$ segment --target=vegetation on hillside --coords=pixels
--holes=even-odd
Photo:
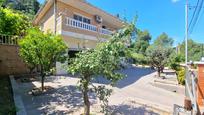
[[[25,14],[32,19],[36,13],[37,13],[40,8],[40,3],[36,0],[3,0],[5,1],[1,0],[3,1],[2,6],[2,7],[6,7],[14,10],[19,11]]]

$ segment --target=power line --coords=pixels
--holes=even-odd
[[[192,33],[194,28],[198,21],[199,16],[203,5],[204,0],[199,1],[201,0],[198,0],[198,1],[193,14],[189,27],[188,31],[191,33]]]

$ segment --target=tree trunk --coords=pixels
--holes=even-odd
[[[88,94],[89,89],[88,91],[88,87],[90,80],[90,76],[86,76],[84,77],[85,79],[85,83],[83,83],[83,91],[82,89],[84,103],[84,115],[90,115],[90,104]]]
[[[42,93],[44,90],[44,83],[45,75],[43,73],[41,76],[41,85]]]
[[[83,93],[84,105],[84,115],[90,115],[90,104],[88,94],[88,90],[87,89],[89,88],[85,89]]]
[[[161,71],[159,67],[157,71],[158,73],[158,77],[160,77]]]

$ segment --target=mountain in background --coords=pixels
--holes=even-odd
[[[5,0],[3,4],[3,7],[8,7],[12,9],[20,11],[24,13],[30,17],[31,18],[33,18],[36,13],[37,13],[40,8],[40,3],[36,0]]]

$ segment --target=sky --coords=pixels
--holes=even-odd
[[[174,39],[174,45],[176,45],[184,40],[185,32],[185,0],[87,0],[87,1],[95,6],[104,10],[114,15],[119,14],[121,18],[122,17],[126,17],[128,21],[132,21],[137,14],[138,18],[136,26],[136,27],[142,30],[148,30],[152,36],[153,41],[155,39],[163,32],[167,33],[170,37]],[[204,9],[203,9],[200,16],[199,20],[193,31],[189,36],[189,38],[191,38],[195,41],[200,43],[204,43],[204,14]],[[189,20],[191,20],[194,8],[189,11]],[[189,0],[190,5],[195,5],[197,0]],[[38,0],[43,4],[44,0]]]

